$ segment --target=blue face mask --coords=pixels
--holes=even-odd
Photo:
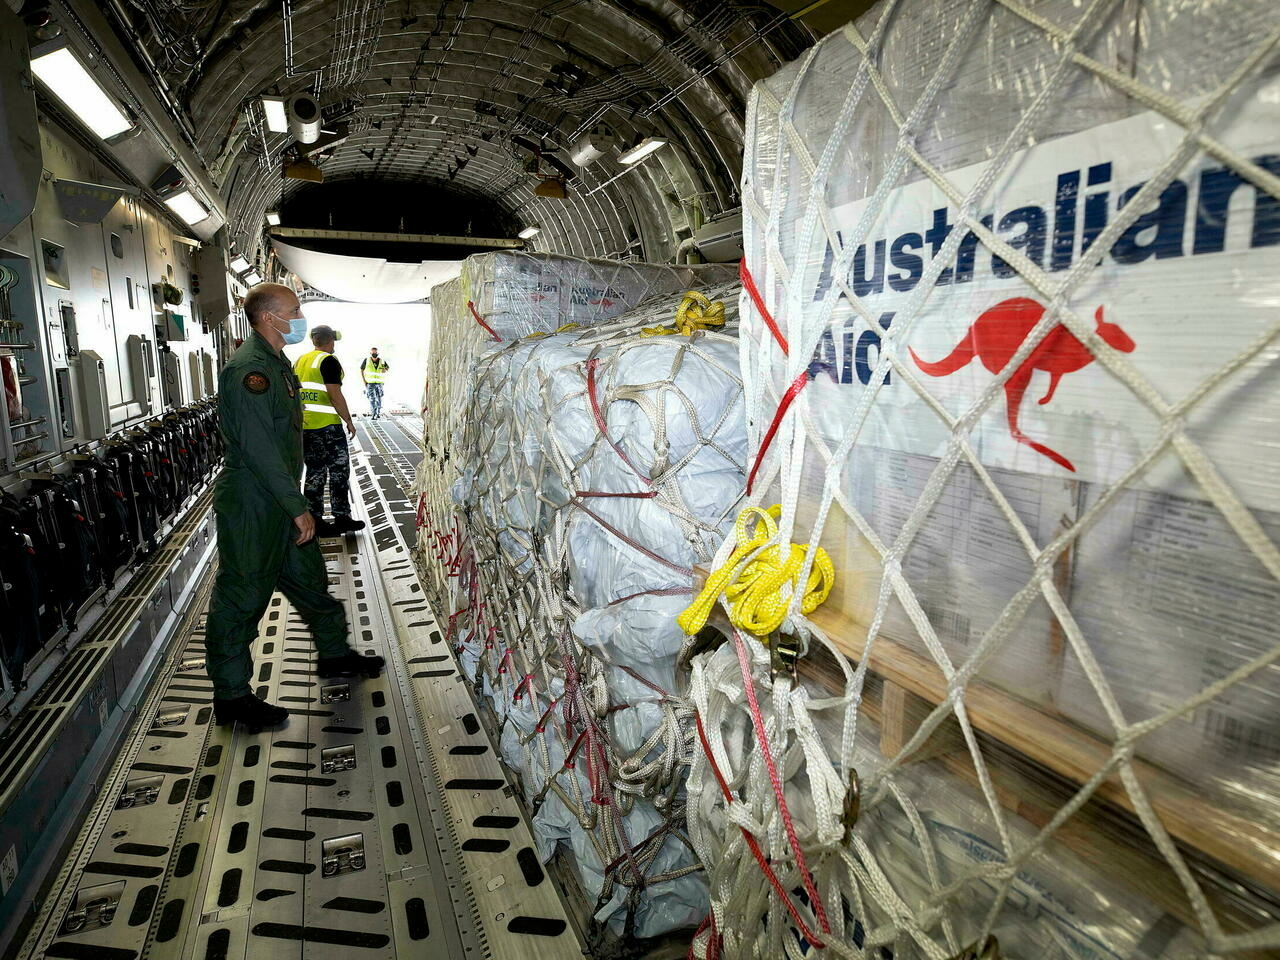
[[[285,345],[295,345],[303,340],[307,331],[307,322],[305,317],[283,318],[271,313],[272,317],[281,322],[289,324],[289,332],[282,334]]]

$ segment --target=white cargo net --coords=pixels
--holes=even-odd
[[[417,476],[419,551],[439,562],[425,568],[442,609],[446,608],[451,579],[458,573],[465,536],[454,510],[450,488],[466,465],[452,447],[464,420],[464,404],[472,383],[472,368],[477,357],[489,345],[568,325],[579,329],[604,323],[656,295],[678,295],[688,289],[724,282],[734,276],[732,268],[716,266],[688,267],[584,259],[565,256],[507,251],[475,255],[464,260],[460,278],[433,287],[431,339],[422,398],[424,460]]]
[[[693,734],[688,703],[676,687],[676,658],[683,640],[674,620],[691,595],[692,566],[710,561],[742,492],[746,450],[735,325],[670,333],[680,298],[666,295],[596,329],[539,334],[486,347],[471,370],[453,453],[459,473],[454,489],[464,546],[450,563],[460,583],[448,635],[463,667],[501,720],[501,752],[520,776],[544,857],[562,840],[571,849],[598,920],[612,922],[617,932],[646,937],[693,925],[706,913],[705,886],[685,832],[683,790]],[[726,302],[730,320],[736,320],[737,283],[708,290],[695,315]]]
[[[1276,601],[1280,550],[1238,489],[1254,457],[1261,471],[1273,460],[1257,435],[1227,477],[1200,413],[1275,358],[1277,257],[1253,277],[1263,319],[1224,357],[1208,349],[1176,400],[1128,355],[1134,343],[1104,332],[1095,273],[1119,241],[1134,245],[1140,218],[1177,193],[1179,174],[1207,158],[1256,191],[1254,238],[1275,226],[1280,164],[1230,144],[1215,131],[1240,109],[1263,109],[1275,147],[1277,10],[1260,4],[1227,5],[1224,15],[1253,26],[1239,46],[1198,40],[1215,81],[1187,103],[1086,52],[1125,6],[1116,0],[1047,4],[977,0],[953,3],[888,2],[820,44],[779,83],[761,84],[753,96],[744,189],[749,272],[741,343],[751,449],[760,453],[750,503],[782,505],[779,540],[822,543],[835,555],[855,541],[871,561],[842,571],[846,595],[869,583],[872,597],[854,644],[793,607],[784,631],[802,639],[800,679],[771,664],[770,649],[741,633],[696,663],[691,689],[702,741],[690,774],[689,832],[709,874],[713,911],[693,944],[697,957],[988,957],[1019,958],[1259,955],[1277,947],[1277,798],[1275,623],[1258,644],[1134,720],[1114,669],[1081,622],[1084,597],[1066,595],[1062,563],[1116,503],[1174,462],[1186,469],[1180,492],[1206,504],[1268,604]],[[1088,349],[1096,372],[1151,420],[1150,439],[1079,497],[1079,509],[1049,533],[1031,526],[976,437],[1001,418],[1009,384],[1048,337],[1069,334]],[[1157,163],[1068,267],[1003,236],[982,213],[1016,176],[1050,115],[1082,84],[1126,103],[1119,116],[1146,110],[1171,136]],[[973,265],[974,251],[1003,260],[1000,268],[1039,308],[1019,345],[961,404],[906,346],[943,321],[929,306]],[[968,484],[1021,572],[970,647],[948,642],[927,585],[903,572],[907,563],[938,546],[921,538],[957,477]],[[1037,76],[1015,78],[1021,114],[960,182],[918,148],[967,56],[1003,53],[991,38],[1013,29],[1039,37]],[[1076,739],[1037,744],[1038,729],[994,728],[973,719],[1009,681],[978,681],[1001,668],[1033,611],[1081,674],[1078,696],[1096,698],[1096,726]],[[898,296],[890,328],[876,299],[854,288],[896,195],[911,182],[939,193],[955,225]],[[852,496],[859,446],[893,439],[886,379],[936,439],[917,495],[891,537],[872,513],[886,504]],[[1241,753],[1165,774],[1159,736],[1239,694],[1261,714]],[[895,742],[883,733],[891,695],[877,664],[902,647],[885,634],[894,616],[918,638],[893,697],[922,663],[939,681],[921,696],[913,722]],[[921,56],[933,69],[912,103],[894,97],[908,84],[881,71],[927,46],[892,42],[894,31],[925,30],[934,15],[945,28]],[[814,380],[846,378],[856,342],[864,387],[840,414],[841,434],[831,434],[831,392],[819,393]],[[1012,457],[1076,468],[1062,453],[1021,433],[1011,404]],[[1169,2],[1151,8],[1171,23],[1221,5]],[[1042,717],[1020,698],[1000,697],[1010,717]],[[805,681],[805,663],[824,663],[825,688]],[[837,195],[836,176],[861,177],[860,189]],[[855,218],[834,211],[851,196],[864,198]],[[1146,663],[1156,687],[1162,667],[1159,645]],[[845,335],[844,371],[827,348]],[[860,808],[849,802],[851,772],[860,776]],[[962,770],[945,790],[929,772]],[[1056,720],[1049,729],[1074,738],[1079,726]],[[826,96],[830,113],[815,117],[812,99]],[[1008,774],[1008,756],[1021,751],[1022,770]],[[857,65],[844,74],[829,65],[842,58]]]

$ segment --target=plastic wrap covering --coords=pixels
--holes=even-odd
[[[501,750],[521,778],[544,859],[569,850],[588,897],[598,898],[596,916],[620,934],[648,937],[698,924],[707,909],[705,882],[685,834],[684,784],[693,732],[676,665],[683,638],[674,618],[690,600],[693,565],[708,562],[725,533],[743,491],[746,444],[736,333],[737,283],[708,290],[708,296],[727,305],[728,326],[682,334],[668,333],[681,297],[660,297],[605,326],[490,345],[476,362],[454,457],[460,468],[453,492],[464,513],[471,554],[461,562],[464,606],[450,621],[449,634],[464,668],[502,721]]]
[[[606,260],[580,259],[551,254],[496,252],[472,256],[463,262],[461,295],[496,338],[507,340],[556,329],[569,323],[587,327],[611,319],[652,296],[675,295],[702,284],[729,281],[737,274],[733,266],[682,267]]]
[[[457,475],[457,463],[452,456],[452,443],[460,427],[463,399],[472,383],[472,363],[485,345],[569,326],[584,327],[608,321],[653,296],[671,296],[736,279],[735,265],[676,266],[583,259],[557,255],[510,252],[477,254],[464,260],[460,278],[433,287],[431,296],[432,328],[422,405],[425,455],[418,473],[418,520],[420,552],[436,561],[427,571],[434,599],[443,612],[452,611],[456,595],[454,584],[463,548],[462,532],[448,492]]]
[[[456,578],[461,558],[461,529],[451,503],[449,490],[455,475],[452,459],[452,436],[458,422],[459,407],[467,385],[470,367],[486,336],[473,323],[465,323],[460,278],[431,288],[431,332],[420,410],[423,421],[423,456],[416,474],[418,555],[431,561],[422,565],[426,587],[442,616],[455,610]]]
[[[1016,957],[1267,956],[1280,947],[1280,599],[1277,310],[1280,292],[1280,8],[1268,0],[905,1],[880,5],[754,91],[743,197],[748,274],[741,342],[754,476],[751,503],[782,503],[780,539],[824,546],[839,579],[827,603],[790,625],[827,685],[804,693],[760,665],[768,654],[746,636],[699,666],[696,703],[716,716],[694,770],[691,832],[708,866],[715,910],[696,946],[699,956],[800,956],[797,936],[855,956],[952,957],[971,945]],[[859,817],[846,828],[850,777],[861,778]],[[809,735],[810,715],[835,712],[831,735]],[[1072,914],[1073,934],[1051,918]]]

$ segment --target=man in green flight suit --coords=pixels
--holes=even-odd
[[[251,690],[252,663],[250,648],[274,590],[278,587],[311,629],[319,652],[317,671],[320,677],[376,676],[384,662],[380,656],[363,656],[350,648],[344,607],[329,594],[326,567],[315,537],[315,520],[300,489],[303,464],[301,388],[289,361],[280,353],[284,344],[299,342],[307,329],[297,296],[286,286],[264,282],[250,289],[243,306],[253,331],[220,373],[218,396],[220,427],[226,445],[225,468],[217,484],[214,497],[219,563],[206,624],[206,667],[214,686],[215,719],[218,724],[241,722],[251,727],[275,726],[286,719],[289,711],[259,699]]]

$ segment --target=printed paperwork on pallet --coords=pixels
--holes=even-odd
[[[728,326],[674,323],[681,296],[656,298],[607,325],[488,346],[476,361],[454,456],[459,470],[453,496],[465,515],[470,556],[463,565],[460,609],[450,629],[465,670],[502,719],[502,755],[521,778],[543,857],[570,850],[588,896],[599,898],[597,917],[618,931],[644,937],[698,924],[706,910],[706,888],[697,861],[684,836],[684,782],[692,730],[675,663],[684,638],[674,619],[689,601],[694,564],[708,562],[727,530],[744,487],[745,431],[735,332],[737,283],[706,291],[727,308]]]
[[[962,734],[946,770],[986,794],[967,832],[997,838],[1011,862],[1019,843],[1004,825],[1017,813],[1036,826],[1026,857],[1081,850],[1187,927],[1199,953],[1280,946],[1275,918],[1280,840],[1280,584],[1280,459],[1269,440],[1280,420],[1276,315],[1280,299],[1280,90],[1275,47],[1280,10],[1268,1],[1155,0],[1140,5],[1047,0],[1030,8],[958,0],[884,2],[753,92],[743,199],[749,283],[740,335],[754,476],[752,503],[783,502],[783,538],[822,544],[834,559],[841,583],[812,619],[818,648],[829,638],[860,669],[831,673],[858,725],[879,724],[886,763],[863,782],[863,815],[885,804],[913,816],[909,764],[948,723]],[[941,955],[1037,921],[1011,913],[1011,877],[975,869],[929,881],[948,892],[927,908],[895,901],[892,847],[821,822],[810,825],[806,860],[786,841],[772,851],[790,860],[781,888],[807,894],[780,900],[757,866],[724,858],[715,843],[738,843],[737,827],[696,829],[718,910],[743,882],[758,892],[769,922],[726,931],[722,912],[698,941],[702,957],[716,935],[768,957],[802,921],[814,937],[861,943],[864,929],[896,956]],[[750,780],[740,798],[768,838],[782,837],[780,803],[765,781]],[[799,784],[823,761],[849,777],[852,747],[841,739],[792,765]],[[858,907],[842,919],[839,902],[814,903],[804,880]],[[839,784],[817,818],[837,816],[852,788]],[[1100,956],[1065,940],[1038,956]],[[1168,956],[1154,934],[1129,956]],[[763,671],[760,704],[782,710]],[[865,695],[868,676],[883,680],[883,703]]]

